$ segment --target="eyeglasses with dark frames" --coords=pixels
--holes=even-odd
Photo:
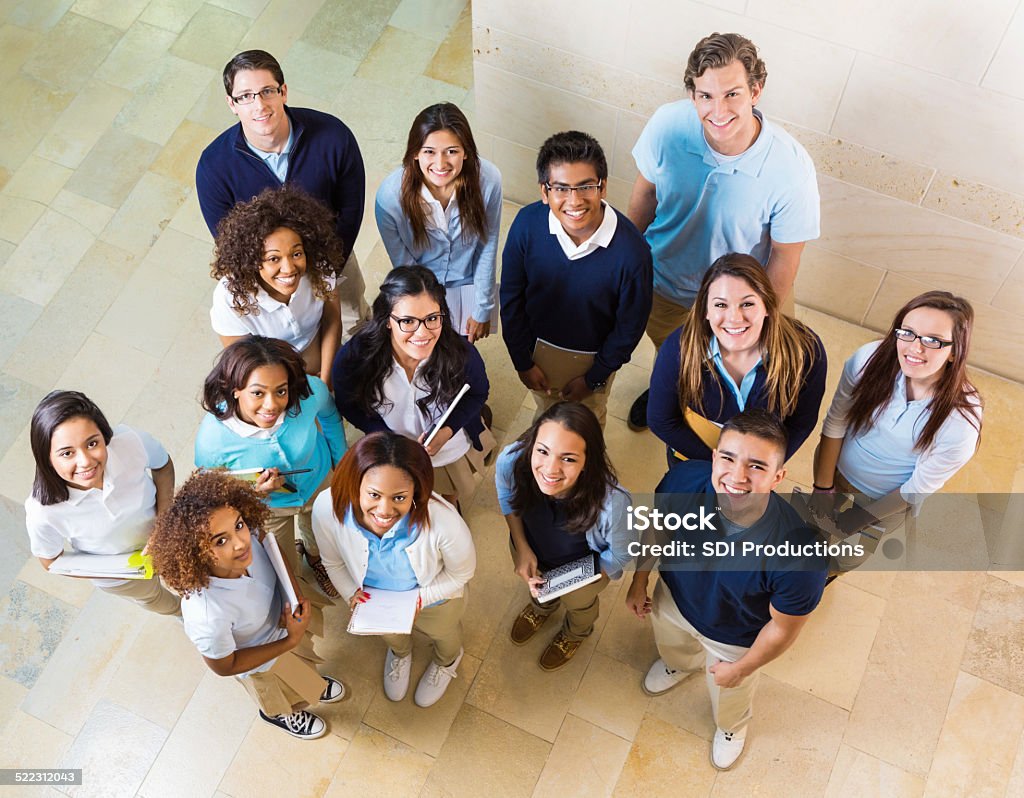
[[[275,96],[280,95],[284,89],[280,86],[275,87],[266,87],[256,92],[245,92],[239,95],[230,97],[235,104],[244,105],[254,103],[257,93],[264,101],[268,101]]]
[[[897,328],[894,332],[896,338],[902,342],[911,343],[919,339],[923,347],[931,349],[941,349],[953,345],[953,341],[946,341],[932,336],[920,335],[909,329],[901,328]]]
[[[547,181],[543,184],[546,190],[552,193],[557,197],[567,198],[573,193],[582,198],[589,199],[597,197],[603,184],[603,180],[599,180],[597,184],[590,184],[578,186],[569,186],[557,184],[553,185]]]
[[[390,318],[396,322],[400,330],[405,333],[411,333],[417,331],[422,324],[427,330],[436,330],[441,327],[446,314],[440,313],[433,313],[424,318],[412,317],[399,317],[389,313]]]

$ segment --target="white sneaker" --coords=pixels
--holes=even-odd
[[[650,667],[643,681],[642,688],[647,695],[654,696],[664,694],[678,685],[691,673],[672,669],[667,666],[663,659],[659,658]]]
[[[320,703],[334,703],[344,700],[347,696],[347,690],[342,682],[331,677],[321,675],[327,685],[320,698]]]
[[[436,661],[432,661],[424,673],[418,684],[414,697],[414,702],[421,707],[429,707],[438,701],[445,693],[452,679],[456,677],[456,671],[465,651],[461,648],[459,654],[450,666],[440,666]]]
[[[728,732],[717,727],[713,740],[710,758],[712,766],[718,770],[723,771],[731,769],[744,750],[746,730],[742,729],[734,732]]]
[[[412,659],[412,654],[402,657],[398,656],[388,647],[385,661],[383,682],[385,694],[389,700],[397,702],[403,700],[408,690]]]

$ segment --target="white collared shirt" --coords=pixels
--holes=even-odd
[[[26,522],[32,554],[49,560],[64,552],[65,540],[75,552],[104,555],[122,554],[139,550],[146,544],[155,518],[156,488],[148,469],[162,468],[170,458],[164,447],[147,433],[122,425],[113,430],[114,434],[107,446],[107,459],[103,475],[103,487],[85,490],[69,487],[69,499],[56,504],[43,505],[30,496],[25,502]],[[101,580],[104,585],[111,584],[111,580]]]
[[[383,394],[388,401],[377,410],[385,424],[393,431],[415,440],[429,427],[434,420],[440,418],[446,408],[431,408],[430,417],[424,416],[416,402],[430,392],[419,383],[420,372],[428,361],[422,361],[416,367],[412,382],[407,378],[406,373],[397,360],[393,360],[393,367],[383,383]],[[447,465],[459,459],[469,450],[470,442],[465,430],[458,430],[432,459],[432,464],[436,467]]]
[[[442,207],[440,201],[435,198],[424,183],[421,187],[421,197],[427,208],[427,215],[430,225],[442,231],[447,234],[450,222],[457,207],[457,198],[454,191],[446,208]]]
[[[231,415],[221,421],[226,428],[242,437],[259,440],[264,439],[268,439],[276,433],[283,423],[287,413],[281,413],[278,417],[274,425],[270,428],[262,428],[241,420],[234,415]]]
[[[277,578],[268,556],[255,533],[251,533],[252,562],[245,575],[234,579],[211,577],[207,587],[183,599],[181,605],[184,631],[203,656],[213,660],[225,658],[238,650],[273,642],[287,635],[287,631],[278,626],[283,606],[281,595],[277,589]],[[265,671],[277,660],[271,660],[241,675]]]
[[[569,260],[577,260],[584,257],[599,247],[607,248],[610,244],[617,228],[617,213],[602,199],[604,214],[601,223],[593,235],[577,246],[565,231],[553,211],[549,210],[549,232],[555,235],[564,253]]]
[[[215,287],[210,315],[213,331],[221,336],[242,336],[253,334],[284,340],[301,352],[309,346],[319,331],[323,310],[323,301],[315,296],[308,278],[305,274],[300,278],[298,288],[287,304],[275,300],[262,288],[258,288],[256,297],[259,313],[240,314],[233,308],[233,297],[227,286],[227,278],[222,278]],[[328,278],[328,286],[332,291],[335,283]]]

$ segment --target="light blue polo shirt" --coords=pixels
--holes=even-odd
[[[632,151],[639,172],[656,187],[657,203],[655,217],[645,234],[654,258],[654,292],[678,303],[691,306],[704,273],[717,258],[729,252],[748,253],[767,265],[772,242],[799,243],[819,237],[820,204],[813,162],[802,146],[785,131],[768,122],[756,108],[754,112],[763,124],[756,142],[739,157],[719,164],[706,141],[697,111],[689,99],[661,106],[650,119]]]
[[[283,184],[286,180],[288,168],[290,151],[293,143],[294,130],[292,127],[289,132],[289,136],[281,152],[277,153],[263,151],[255,147],[246,139],[246,144],[249,149],[262,160],[263,160],[274,173],[278,180]]]
[[[368,566],[362,585],[368,589],[377,588],[386,590],[401,591],[414,589],[419,585],[405,550],[414,540],[416,536],[415,530],[410,528],[410,516],[406,513],[384,536],[379,538],[356,521],[353,513],[350,507],[345,523],[355,526],[367,541],[369,547],[368,554]]]

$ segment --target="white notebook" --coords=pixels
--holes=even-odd
[[[359,635],[404,634],[411,633],[416,613],[419,590],[392,591],[375,588],[363,588],[370,596],[365,602],[357,603],[353,611],[347,628],[348,632]]]
[[[76,552],[66,552],[53,561],[49,569],[50,573],[81,577],[123,579],[152,579],[153,573],[151,557],[135,552],[112,555],[101,555]]]
[[[546,580],[538,590],[537,600],[543,603],[580,588],[601,579],[601,572],[596,563],[596,557],[591,553],[577,560],[549,570],[540,575]]]

